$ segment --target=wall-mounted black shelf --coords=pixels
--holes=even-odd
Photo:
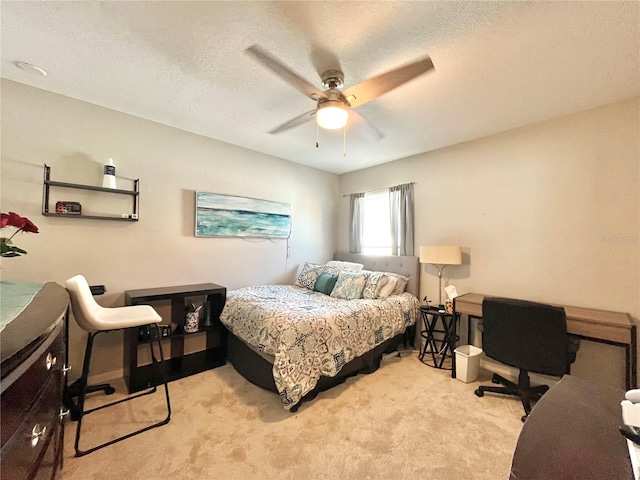
[[[93,186],[78,184],[62,182],[47,180],[45,180],[45,184],[47,185],[59,187],[79,189],[84,190],[99,191],[109,193],[121,194],[134,196],[139,194],[139,191],[134,191]]]
[[[77,219],[94,219],[105,220],[124,221],[133,222],[138,221],[138,218],[122,217],[103,215],[88,215],[80,214],[82,215],[65,214],[61,214],[46,212],[41,213],[43,216],[54,217],[68,218]]]
[[[42,216],[84,219],[93,219],[134,222],[138,220],[139,198],[139,179],[134,180],[134,190],[116,189],[87,185],[64,182],[54,181],[50,180],[50,167],[45,164],[44,171]],[[132,213],[125,216],[105,215],[67,214],[50,212],[49,202],[50,190],[51,187],[74,189],[106,193],[108,194],[127,195],[132,197]]]

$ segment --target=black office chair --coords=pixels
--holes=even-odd
[[[530,386],[529,372],[533,372],[558,377],[570,372],[570,366],[575,360],[580,340],[567,334],[565,312],[563,308],[527,301],[493,297],[483,300],[483,317],[481,322],[483,350],[488,357],[502,363],[519,369],[519,377],[517,385],[497,374],[493,375],[492,382],[505,385],[504,387],[480,386],[474,393],[481,398],[485,392],[498,393],[517,396],[521,399],[526,414],[521,418],[524,423],[531,410],[531,401],[536,401],[550,388],[546,385]]]

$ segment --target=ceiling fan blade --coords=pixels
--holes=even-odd
[[[364,81],[347,89],[343,94],[353,108],[375,99],[387,92],[434,68],[432,61],[428,56],[423,59]]]
[[[353,126],[360,132],[370,141],[378,141],[384,138],[384,134],[368,121],[354,110],[350,108],[349,113],[351,122],[353,122]]]
[[[310,111],[296,117],[267,132],[270,134],[277,134],[287,130],[303,124],[315,118],[316,109]]]
[[[314,86],[309,82],[291,70],[274,57],[256,45],[253,45],[244,51],[251,55],[285,81],[305,95],[315,100],[326,97],[323,92]]]

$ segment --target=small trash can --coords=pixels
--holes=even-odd
[[[483,350],[472,345],[464,345],[455,349],[456,361],[456,378],[466,383],[472,382],[476,380],[479,374],[480,361]]]

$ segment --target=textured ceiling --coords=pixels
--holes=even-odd
[[[1,73],[2,77],[334,173],[348,172],[640,95],[640,2],[455,2],[99,2],[1,2]],[[436,69],[356,109],[359,113],[386,136],[380,141],[370,141],[356,124],[347,126],[346,157],[342,156],[343,132],[320,130],[320,147],[315,149],[316,129],[314,121],[273,136],[265,132],[315,107],[313,103],[243,51],[256,43],[320,89],[319,73],[330,68],[339,68],[345,73],[345,88],[429,54]],[[36,77],[16,68],[15,61],[34,63],[48,71],[48,77]]]

